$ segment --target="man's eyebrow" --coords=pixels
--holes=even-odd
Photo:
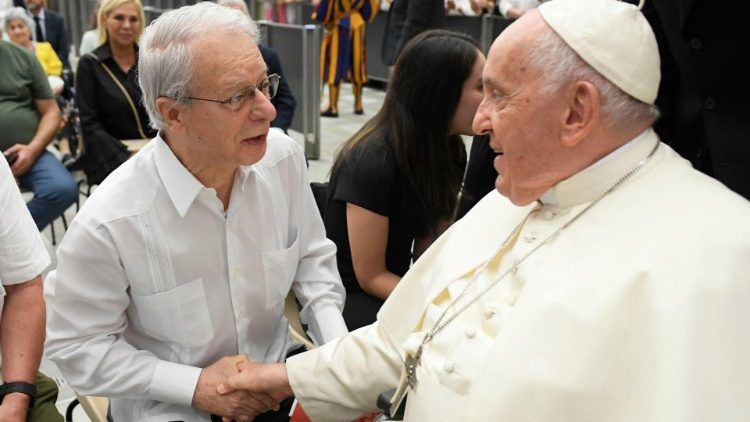
[[[231,90],[237,90],[242,89],[248,86],[247,80],[239,79],[235,79],[225,84],[222,89]],[[252,85],[258,84],[264,80],[268,75],[268,68],[265,68],[262,72],[258,72],[259,75],[261,75],[259,81],[253,82]]]

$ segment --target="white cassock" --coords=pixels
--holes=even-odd
[[[408,394],[406,421],[566,421],[573,422],[660,421],[750,421],[750,220],[750,203],[697,170],[662,143],[645,166],[527,259],[425,347],[416,388]],[[415,264],[380,311],[377,322],[310,352],[288,359],[288,373],[293,390],[305,411],[316,421],[350,420],[374,407],[378,393],[399,385],[405,353],[414,351],[424,333],[519,222],[529,216],[507,251],[494,260],[467,295],[472,296],[558,229],[645,158],[659,141],[651,128],[600,161],[559,184],[544,195],[541,203],[518,208],[494,191],[448,231]]]

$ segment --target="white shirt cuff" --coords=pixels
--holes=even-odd
[[[197,367],[189,366],[161,360],[157,363],[150,386],[150,399],[170,403],[191,406],[193,397],[202,369]]]

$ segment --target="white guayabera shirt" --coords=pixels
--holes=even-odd
[[[229,206],[226,213],[214,190],[204,187],[189,173],[159,136],[107,178],[79,213],[60,248],[58,271],[49,276],[46,289],[49,312],[47,352],[79,393],[110,396],[114,420],[207,420],[209,416],[190,407],[200,370],[223,356],[244,353],[253,361],[281,362],[296,345],[289,339],[288,324],[282,313],[286,296],[292,288],[303,306],[300,315],[318,345],[347,332],[341,313],[345,293],[336,269],[335,246],[327,239],[307,180],[305,158],[296,143],[285,135],[270,132],[265,156],[259,163],[237,170]]]

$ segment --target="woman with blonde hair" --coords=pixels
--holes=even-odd
[[[77,72],[76,83],[83,141],[83,154],[80,159],[80,166],[86,174],[89,185],[101,183],[108,174],[129,158],[130,154],[122,140],[151,138],[157,133],[149,127],[147,114],[142,104],[142,94],[136,75],[138,59],[138,41],[144,29],[145,18],[140,0],[103,0],[97,13],[99,46],[92,52],[81,57]]]

